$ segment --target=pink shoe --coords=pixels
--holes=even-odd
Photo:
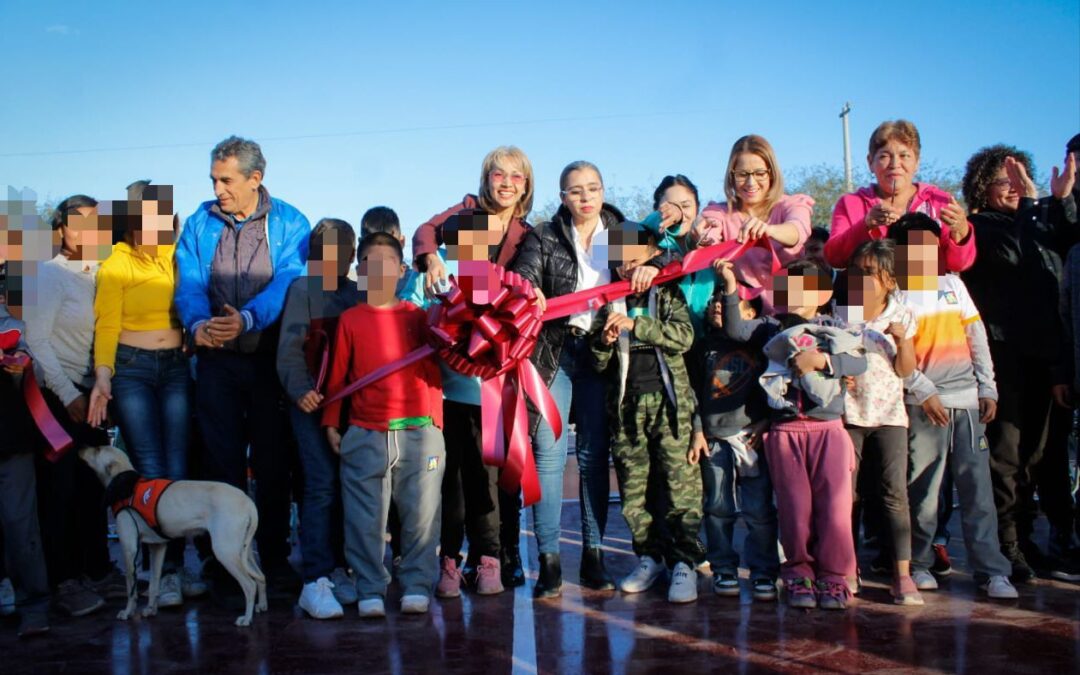
[[[894,603],[899,605],[914,606],[920,606],[924,605],[924,601],[918,590],[916,585],[911,576],[902,576],[894,579],[891,589],[891,593]]]
[[[462,581],[462,575],[458,568],[456,559],[450,557],[442,556],[440,566],[440,577],[436,587],[435,593],[438,598],[456,598],[460,596]]]
[[[477,573],[476,592],[480,595],[492,595],[500,593],[504,591],[504,587],[501,579],[501,567],[498,559],[490,556],[481,556],[480,562],[477,568]]]

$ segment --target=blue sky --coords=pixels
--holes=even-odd
[[[785,170],[822,163],[842,164],[840,107],[851,100],[853,157],[862,166],[868,135],[881,120],[906,116],[921,128],[924,162],[959,167],[977,147],[1001,141],[1032,151],[1041,176],[1061,160],[1065,141],[1080,130],[1080,0],[1052,2],[909,2],[905,3],[703,2],[366,3],[222,2],[147,3],[4,0],[0,5],[5,52],[1,69],[7,99],[0,111],[0,185],[27,186],[53,201],[76,191],[114,199],[137,177],[174,185],[182,217],[211,196],[208,153],[214,143],[233,132],[260,140],[268,160],[266,184],[273,194],[299,206],[313,222],[321,216],[340,216],[356,224],[367,207],[383,203],[397,210],[407,231],[477,188],[481,157],[495,145],[514,143],[530,154],[537,175],[537,205],[555,198],[560,167],[577,158],[599,164],[610,187],[651,187],[666,173],[685,172],[709,198],[720,193],[727,154],[735,138],[754,131],[772,140]]]

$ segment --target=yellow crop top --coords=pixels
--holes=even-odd
[[[174,246],[159,246],[157,256],[137,252],[124,242],[115,245],[112,253],[102,264],[98,273],[94,306],[95,316],[94,358],[95,366],[107,366],[115,372],[115,358],[120,332],[124,330],[133,331],[161,330],[181,327],[174,305],[175,280],[174,261]]]

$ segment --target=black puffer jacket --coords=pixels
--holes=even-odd
[[[574,245],[571,214],[565,206],[561,206],[551,221],[539,225],[527,234],[510,268],[527,279],[549,299],[576,292],[578,265]],[[547,385],[551,385],[558,367],[562,346],[568,330],[568,318],[546,322],[538,337],[537,345],[531,359]],[[601,211],[601,218],[605,227],[610,228],[626,220],[617,208],[605,203]]]

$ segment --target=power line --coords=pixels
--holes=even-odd
[[[471,129],[505,126],[521,126],[542,124],[656,117],[685,116],[704,114],[718,114],[719,110],[684,110],[647,113],[623,113],[604,115],[546,118],[527,120],[452,124],[379,129],[256,138],[260,142],[293,141],[366,136],[420,132]],[[185,148],[213,146],[217,141],[204,142],[193,142],[75,149],[0,153],[0,158],[35,157],[61,155]]]

